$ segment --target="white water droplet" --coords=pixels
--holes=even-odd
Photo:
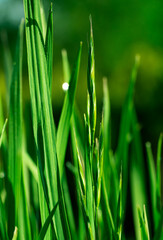
[[[62,89],[65,91],[67,91],[69,88],[69,84],[66,82],[65,81],[62,85]]]

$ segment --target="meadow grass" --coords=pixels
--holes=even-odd
[[[151,144],[147,141],[146,148],[146,157],[143,153],[139,126],[133,101],[135,84],[140,59],[137,55],[131,73],[131,77],[127,95],[123,106],[121,118],[119,136],[116,150],[112,151],[111,138],[111,116],[108,83],[106,78],[103,79],[103,108],[99,133],[96,127],[96,114],[95,63],[92,21],[90,16],[90,32],[88,54],[87,83],[87,107],[83,122],[80,118],[78,108],[75,102],[75,95],[80,66],[82,43],[80,43],[78,54],[71,73],[66,50],[62,51],[63,69],[64,77],[69,86],[66,92],[58,126],[56,126],[53,116],[53,111],[51,98],[52,86],[53,58],[53,7],[51,3],[47,23],[41,12],[40,0],[24,0],[25,23],[21,21],[17,39],[14,61],[8,94],[9,101],[8,116],[6,121],[3,114],[3,105],[0,98],[0,148],[1,152],[0,177],[0,239],[4,240],[9,239],[48,239],[119,239],[129,239],[125,227],[126,212],[128,207],[129,192],[131,201],[133,219],[127,218],[127,221],[133,221],[134,225],[133,232],[133,238],[140,239],[163,239],[163,209],[161,199],[161,163],[162,133],[159,138],[156,161],[152,153]],[[35,153],[33,157],[27,150],[27,122],[23,121],[22,87],[22,73],[24,24],[25,25],[26,45],[31,106],[33,134],[30,134],[30,140],[34,142]],[[72,160],[66,161],[66,153],[70,134]],[[70,171],[73,177],[75,189],[71,190],[66,171]],[[72,191],[74,192],[75,200],[70,196]]]

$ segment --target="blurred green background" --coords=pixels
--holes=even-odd
[[[142,133],[143,141],[151,141],[155,150],[158,137],[163,128],[163,60],[163,1],[159,0],[127,0],[123,1],[119,0],[61,0],[54,0],[54,54],[53,97],[54,113],[56,121],[58,121],[64,96],[62,89],[63,77],[61,51],[63,48],[67,50],[71,68],[71,70],[78,50],[80,40],[83,41],[83,49],[80,73],[76,97],[77,102],[82,115],[86,110],[86,89],[87,67],[88,40],[89,26],[89,15],[92,14],[95,48],[96,76],[96,84],[99,121],[101,117],[103,91],[102,88],[102,80],[103,76],[107,77],[110,91],[112,122],[112,135],[113,147],[115,147],[118,133],[121,109],[127,91],[130,75],[134,60],[135,54],[140,54],[141,60],[135,91],[135,103]],[[0,41],[0,93],[5,103],[6,97],[5,77],[8,73],[5,67],[5,48],[11,52],[11,62],[13,57],[18,26],[22,17],[24,16],[23,5],[23,0],[0,0],[0,32],[1,36]],[[25,101],[24,107],[29,104],[29,93],[27,77],[26,53],[24,49],[23,88],[23,94]],[[47,15],[49,6],[50,0],[44,0],[45,12]]]

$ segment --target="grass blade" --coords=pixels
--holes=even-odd
[[[144,240],[150,240],[149,234],[148,225],[146,214],[145,206],[144,204],[143,215],[144,216],[142,216],[140,208],[138,206],[138,213],[140,228],[141,239]]]
[[[45,52],[47,60],[47,64],[49,79],[49,85],[50,91],[51,93],[52,85],[52,78],[53,62],[53,17],[52,2],[50,8],[49,13],[47,27],[45,43]]]
[[[157,152],[157,158],[156,173],[156,191],[157,209],[160,213],[161,209],[161,160],[162,144],[163,134],[161,134],[159,138]]]
[[[6,218],[4,209],[5,209],[4,205],[1,200],[1,195],[0,197],[0,217],[1,215],[0,220],[0,239],[5,240],[9,240],[8,233],[7,235],[6,222]]]
[[[45,236],[50,223],[51,223],[53,216],[55,213],[57,206],[58,208],[58,202],[51,211],[42,228],[38,237],[38,240],[43,240]]]
[[[126,197],[127,192],[128,172],[128,150],[130,139],[131,122],[132,118],[133,103],[133,99],[134,87],[136,79],[140,58],[139,56],[136,56],[135,61],[135,63],[132,71],[130,83],[126,99],[123,107],[121,120],[120,127],[120,132],[119,137],[117,150],[116,154],[117,158],[117,165],[119,172],[122,164],[122,168],[123,174],[122,172],[123,178],[123,208],[125,207]]]
[[[0,139],[0,148],[3,140],[3,137],[6,127],[8,120],[9,119],[6,119],[1,132]]]
[[[70,126],[70,122],[73,110],[74,100],[77,82],[79,71],[80,62],[81,54],[82,44],[81,42],[76,62],[74,66],[69,84],[69,88],[66,94],[64,102],[60,119],[57,132],[57,154],[59,162],[59,167],[61,176],[62,178],[64,162],[67,144],[69,131]]]
[[[43,139],[42,146],[43,146],[42,150],[44,154],[43,161],[39,164],[45,166],[45,173],[48,195],[49,199],[49,203],[47,202],[49,209],[52,209],[58,200],[58,195],[62,192],[61,188],[57,156],[56,152],[56,148],[55,131],[53,118],[52,107],[50,96],[49,84],[47,84],[48,75],[47,66],[47,62],[45,54],[42,33],[41,22],[40,17],[41,19],[39,0],[35,1],[35,5],[32,1],[25,1],[25,14],[29,19],[33,18],[33,21],[27,21],[27,28],[29,28],[26,33],[27,33],[27,41],[30,46],[27,45],[29,53],[29,60],[33,58],[36,65],[34,70],[30,62],[28,61],[31,73],[31,75],[29,79],[30,81],[31,98],[35,96],[35,102],[32,102],[33,106],[34,121],[34,130],[36,145],[41,152],[41,149],[38,143],[41,135]],[[55,230],[57,234],[57,238],[62,239],[65,237],[69,239],[70,237],[69,229],[66,218],[66,213],[64,208],[63,197],[60,206],[60,207],[56,209],[56,213],[53,219],[54,225]],[[40,169],[40,173],[43,177],[44,172]]]
[[[13,196],[11,196],[12,192],[8,190],[8,195],[9,207],[11,203],[11,207],[7,208],[10,209],[8,215],[9,213],[9,224],[8,226],[9,236],[11,239],[14,229],[14,228],[18,218],[18,210],[20,194],[21,178],[22,151],[22,64],[23,42],[23,38],[24,22],[22,19],[20,26],[18,38],[17,43],[15,58],[15,62],[13,68],[12,78],[10,86],[10,97],[9,120],[9,146],[8,167],[9,165],[8,172],[8,177],[11,184],[13,193],[15,200],[15,205],[13,209],[13,202],[11,202]]]

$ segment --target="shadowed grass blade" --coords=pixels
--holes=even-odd
[[[55,213],[56,209],[58,205],[58,202],[54,207],[50,213],[43,226],[41,230],[39,235],[38,240],[43,240],[46,234],[48,228],[52,220],[53,216]]]
[[[131,195],[133,214],[134,222],[136,235],[137,239],[140,239],[140,228],[138,216],[137,206],[143,206],[144,203],[147,207],[147,190],[145,178],[146,174],[146,170],[145,170],[143,154],[142,149],[140,136],[139,125],[138,125],[135,111],[133,109],[132,122],[132,133],[133,137],[131,145],[131,155],[130,178]]]
[[[162,144],[163,134],[161,134],[159,138],[157,152],[157,158],[156,173],[156,199],[157,209],[160,213],[161,209],[161,158],[162,148]]]
[[[9,237],[11,238],[13,234],[14,228],[17,223],[18,217],[18,210],[20,194],[21,180],[21,176],[22,154],[22,65],[23,43],[24,21],[22,20],[19,31],[16,49],[15,57],[15,61],[13,67],[12,79],[10,86],[10,95],[9,118],[9,144],[8,167],[8,177],[12,187],[12,191],[8,189],[8,204],[9,204],[8,208],[9,212],[8,211],[9,216],[8,221],[9,225],[8,226]],[[15,207],[13,204],[13,196],[11,196],[13,190],[15,202]]]
[[[132,71],[130,83],[126,99],[123,107],[121,120],[120,127],[120,132],[118,141],[118,145],[116,154],[117,160],[117,165],[119,172],[122,164],[123,178],[123,208],[125,207],[127,190],[128,174],[128,150],[130,139],[131,122],[132,118],[133,102],[134,87],[137,75],[138,66],[139,66],[140,57],[137,55],[135,59],[135,63]]]
[[[0,239],[5,240],[9,240],[6,227],[6,219],[5,210],[4,212],[5,208],[5,207],[1,200],[1,195],[0,197]]]
[[[150,194],[152,209],[152,214],[154,222],[154,229],[158,228],[157,227],[158,222],[158,218],[159,218],[157,209],[156,204],[156,176],[155,165],[153,156],[151,147],[151,143],[147,142],[146,144],[147,158],[147,162],[149,174],[149,180],[150,190]]]

